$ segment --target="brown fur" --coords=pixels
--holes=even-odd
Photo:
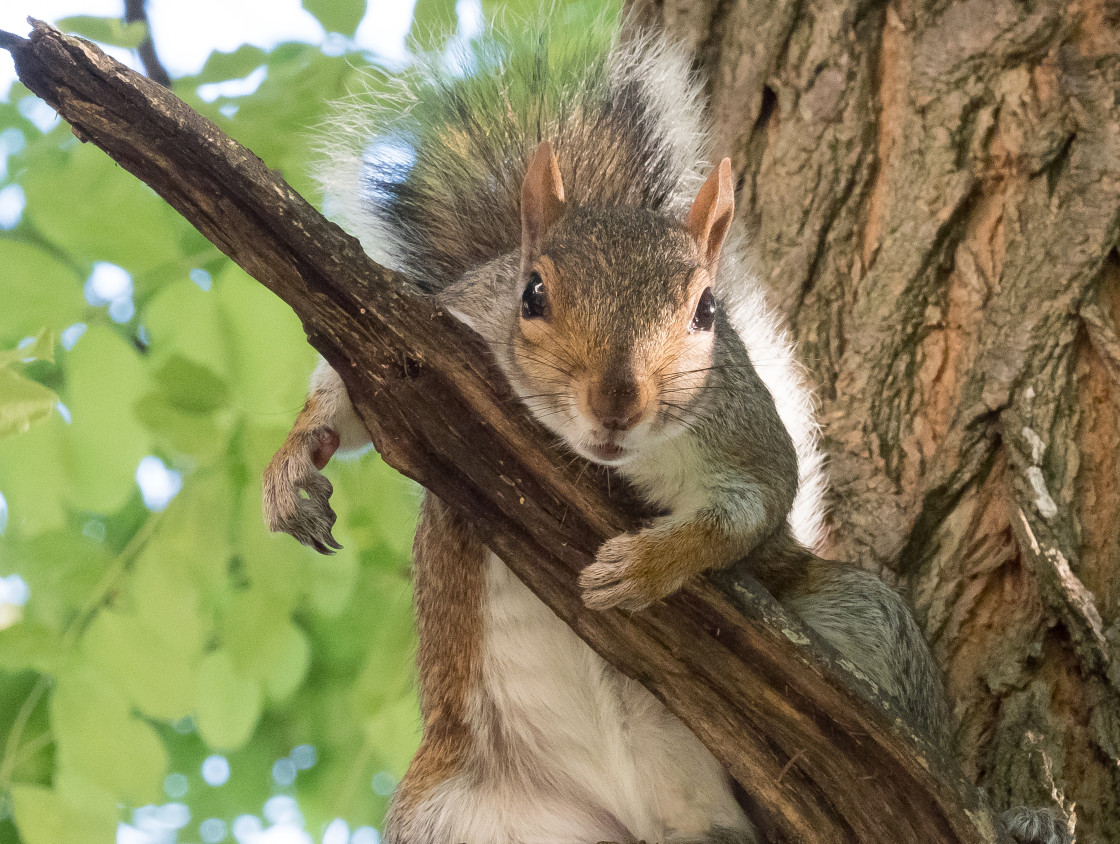
[[[422,743],[398,788],[392,807],[391,823],[405,823],[410,811],[432,788],[462,768],[472,740],[468,708],[470,695],[480,682],[483,625],[482,606],[487,550],[471,526],[429,492],[425,497],[414,543],[414,599],[419,637],[417,662],[424,733]]]
[[[590,566],[581,578],[581,586],[625,609],[640,609],[675,592],[685,583],[705,571],[723,568],[750,550],[756,539],[734,530],[734,526],[703,515],[692,520],[618,537],[605,543],[597,557],[596,563],[607,563],[609,567]]]
[[[726,235],[734,216],[734,188],[730,159],[725,157],[708,177],[698,193],[689,212],[686,227],[704,261],[714,273]]]

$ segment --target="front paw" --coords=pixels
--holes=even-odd
[[[338,518],[328,502],[334,486],[317,468],[322,436],[313,435],[308,439],[289,440],[274,457],[266,470],[263,481],[264,504],[266,523],[271,531],[288,533],[300,542],[313,548],[323,554],[331,554],[342,547],[333,537],[332,528]]]
[[[579,580],[583,593],[583,603],[590,608],[601,611],[614,607],[633,612],[641,610],[673,593],[681,584],[680,580],[668,575],[669,567],[663,564],[658,541],[644,531],[636,534],[624,534],[610,539],[601,546],[594,562],[584,569]]]

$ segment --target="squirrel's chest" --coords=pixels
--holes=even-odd
[[[490,555],[483,608],[482,684],[477,691],[492,722],[486,729],[500,731],[501,741],[480,742],[479,753],[503,755],[479,768],[517,773],[515,782],[502,778],[505,811],[514,813],[512,795],[524,793],[531,813],[539,814],[544,803],[559,799],[569,819],[579,814],[601,825],[591,840],[664,840],[670,833],[698,835],[714,825],[739,829],[745,823],[729,792],[724,771],[701,743],[642,686],[618,673],[590,649],[495,556]]]
[[[684,435],[645,452],[626,465],[620,470],[629,482],[635,485],[652,504],[670,512],[688,512],[699,508],[704,502],[709,470],[708,457],[696,437]]]
[[[592,757],[610,756],[613,747],[621,754],[626,717],[639,688],[613,670],[582,641],[494,555],[490,555],[483,606],[482,690],[503,720],[503,729],[526,753]]]

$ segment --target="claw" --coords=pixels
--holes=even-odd
[[[331,530],[338,518],[328,502],[334,488],[316,465],[326,449],[332,452],[337,445],[338,434],[329,429],[315,430],[308,436],[294,436],[289,439],[269,464],[264,476],[264,504],[266,523],[271,531],[288,533],[303,544],[313,548],[321,554],[331,554],[342,547],[333,537]]]
[[[584,605],[600,612],[614,607],[633,612],[645,609],[658,598],[649,594],[648,585],[638,573],[635,563],[637,542],[635,535],[622,535],[609,540],[600,548],[595,561],[584,569],[579,578]]]

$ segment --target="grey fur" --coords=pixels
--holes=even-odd
[[[936,746],[949,749],[952,744],[952,724],[937,668],[913,617],[901,596],[874,574],[856,568],[837,566],[830,577],[817,580],[814,592],[791,595],[784,603],[851,663],[858,672],[898,703],[913,727]]]
[[[1001,819],[1008,833],[1017,844],[1069,844],[1072,840],[1069,828],[1069,821],[1055,808],[1037,808],[1017,807],[1002,813]]]
[[[742,831],[719,828],[708,831],[702,838],[670,838],[664,844],[755,844],[755,838],[751,836],[746,836]]]
[[[542,139],[554,143],[568,199],[579,205],[683,211],[698,183],[705,137],[699,130],[699,88],[686,66],[684,56],[658,37],[640,38],[619,46],[616,27],[606,18],[588,31],[559,35],[534,26],[515,38],[490,33],[463,48],[458,63],[475,68],[467,77],[455,77],[439,57],[424,57],[398,82],[396,100],[386,106],[384,96],[346,100],[322,133],[318,179],[340,214],[372,253],[412,276],[430,293],[443,289],[466,272],[516,248],[520,241],[520,190],[530,155]]]

